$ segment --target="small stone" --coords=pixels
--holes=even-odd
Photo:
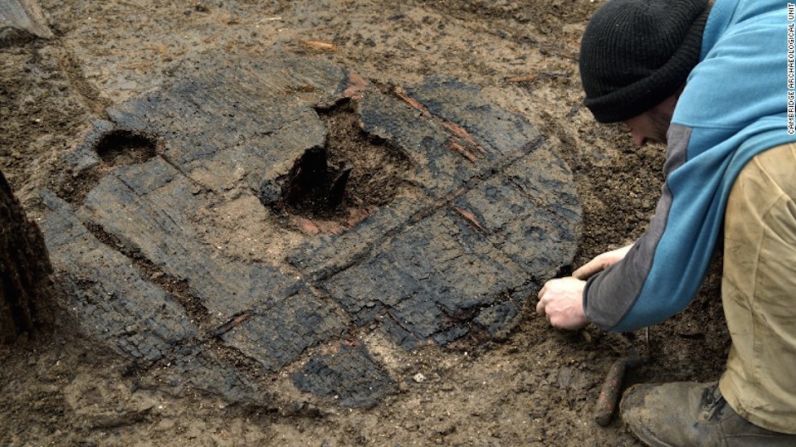
[[[281,186],[274,180],[266,179],[260,184],[259,199],[264,206],[273,206],[281,200],[282,196]]]
[[[457,430],[455,425],[448,425],[435,430],[437,434],[444,437],[453,433]]]
[[[413,380],[418,383],[421,383],[425,381],[426,379],[426,378],[422,373],[418,373],[413,376]]]
[[[172,419],[163,419],[157,423],[156,427],[160,430],[169,430],[173,429],[175,425],[176,425],[174,420]]]
[[[49,39],[54,37],[53,34],[46,24],[47,22],[41,13],[38,6],[32,1],[10,0],[5,0],[0,9],[0,24],[2,24],[2,33],[0,36],[0,47],[4,47],[9,46],[17,42],[25,41],[37,38]]]

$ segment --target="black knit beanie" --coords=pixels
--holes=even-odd
[[[585,104],[592,112],[597,120],[604,123],[622,121],[640,114],[652,108],[677,91],[685,82],[688,75],[698,62],[705,23],[710,9],[707,0],[610,0],[594,14],[587,27],[582,39],[579,63],[582,83],[586,94]]]

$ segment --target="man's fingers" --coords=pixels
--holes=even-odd
[[[536,309],[537,314],[541,315],[545,313],[546,300],[544,298],[546,292],[550,281],[547,281],[537,295],[538,300],[537,304]]]
[[[539,300],[536,306],[537,314],[544,315],[551,325],[558,328],[569,329],[582,327],[587,322],[583,309],[583,292],[586,282],[575,278],[568,277],[547,281],[539,294]]]
[[[573,272],[573,277],[581,280],[585,280],[597,273],[606,269],[610,266],[624,259],[633,246],[633,243],[624,247],[600,254]]]
[[[604,269],[604,263],[596,258],[595,258],[585,264],[573,272],[572,276],[576,278],[581,280],[585,280]]]
[[[546,303],[545,303],[544,299],[539,299],[539,300],[536,306],[536,310],[537,314],[541,315],[545,313],[545,307]]]

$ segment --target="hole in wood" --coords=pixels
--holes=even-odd
[[[97,153],[101,160],[107,164],[114,165],[121,165],[142,163],[156,155],[156,142],[151,138],[123,130],[117,130],[107,134],[100,139],[95,148]]]
[[[412,164],[405,153],[362,131],[353,102],[345,101],[329,109],[318,110],[319,115],[326,125],[327,137],[324,146],[308,149],[294,164],[288,173],[276,179],[263,181],[260,190],[260,200],[266,207],[309,218],[338,219],[346,222],[350,214],[365,215],[372,209],[389,203],[405,185],[406,174]]]

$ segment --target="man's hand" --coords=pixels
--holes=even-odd
[[[575,330],[585,326],[587,322],[583,307],[583,293],[586,282],[573,277],[548,280],[538,295],[539,301],[536,308],[537,313],[546,316],[551,325],[557,328]]]
[[[578,279],[585,280],[599,272],[622,260],[633,246],[633,243],[624,247],[611,251],[603,253],[595,257],[590,261],[573,272],[573,277]]]
[[[548,280],[538,294],[539,301],[536,308],[538,314],[545,315],[550,323],[555,327],[563,329],[578,329],[586,325],[587,321],[583,307],[583,294],[587,279],[597,273],[622,260],[634,245],[632,244],[597,256],[574,272],[572,277]]]

